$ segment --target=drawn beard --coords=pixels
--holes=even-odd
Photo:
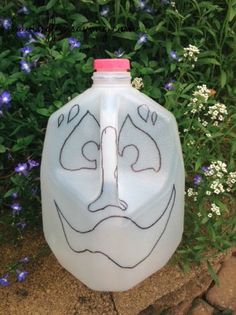
[[[68,245],[73,252],[80,253],[89,252],[95,254],[101,254],[106,257],[112,262],[121,268],[130,269],[134,268],[137,266],[149,257],[158,244],[165,232],[175,204],[176,192],[174,184],[164,210],[161,213],[155,220],[155,221],[148,225],[141,225],[134,221],[131,217],[122,215],[114,215],[105,217],[94,225],[91,229],[85,230],[78,230],[65,216],[56,201],[54,200],[65,238]],[[122,249],[121,251],[122,245],[125,249],[125,255],[121,255]],[[137,243],[139,247],[137,251]]]

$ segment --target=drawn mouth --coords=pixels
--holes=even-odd
[[[62,227],[63,232],[67,243],[70,249],[74,252],[79,254],[86,253],[99,254],[104,256],[120,268],[131,269],[136,267],[148,258],[157,246],[164,234],[171,216],[175,204],[176,194],[176,189],[174,184],[170,196],[164,209],[161,214],[150,225],[142,225],[137,223],[130,216],[114,215],[103,218],[90,229],[86,230],[78,230],[70,223],[63,213],[55,199],[54,202]]]

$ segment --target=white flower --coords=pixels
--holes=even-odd
[[[196,197],[198,194],[198,192],[194,191],[193,188],[188,188],[187,193],[188,197],[192,197],[193,195],[196,199]]]
[[[137,89],[139,90],[144,87],[144,84],[142,78],[136,77],[135,77],[132,82],[132,86]]]
[[[205,84],[202,85],[198,85],[196,90],[193,93],[193,97],[190,99],[190,103],[186,106],[191,107],[191,108],[190,112],[194,114],[197,112],[200,112],[206,109],[206,107],[205,105],[208,100],[209,97],[211,92],[210,91]]]
[[[211,218],[212,217],[212,213],[208,213],[208,217]]]
[[[226,190],[229,192],[229,190],[230,192],[236,182],[236,172],[230,172],[228,175],[226,182],[227,186],[228,186]]]
[[[205,173],[206,176],[213,176],[215,178],[222,178],[227,172],[227,167],[226,163],[223,162],[218,160],[219,161],[213,161],[208,168],[208,169]]]
[[[206,102],[208,99],[211,93],[210,88],[209,90],[205,84],[197,86],[197,90],[193,93],[193,97],[194,96],[199,99],[199,98]]]
[[[197,61],[199,53],[200,53],[199,49],[195,46],[190,44],[188,47],[183,48],[184,50],[184,57],[190,61],[195,62]]]
[[[225,105],[221,103],[216,103],[215,105],[209,106],[208,111],[206,115],[210,116],[210,117],[213,122],[213,124],[214,126],[218,126],[219,122],[222,122],[225,118],[225,117],[228,113]]]
[[[211,206],[211,211],[213,212],[220,211],[220,208],[214,203],[212,203]]]
[[[215,194],[219,194],[225,192],[224,188],[222,184],[222,182],[221,184],[218,178],[216,179],[211,183],[210,187],[214,192]]]

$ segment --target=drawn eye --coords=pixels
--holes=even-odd
[[[136,160],[131,164],[131,167],[134,172],[139,172],[147,170],[152,170],[156,172],[160,171],[161,165],[161,156],[159,148],[156,142],[147,132],[136,126],[130,116],[131,115],[127,115],[125,120],[121,128],[118,141],[119,145],[119,154],[123,157],[127,148],[132,148],[136,150],[137,154]]]
[[[94,115],[93,116],[88,110],[86,113],[75,126],[65,140],[61,148],[59,158],[60,163],[63,168],[70,171],[77,171],[83,169],[97,169],[97,159],[99,155],[96,151],[100,150],[99,149],[99,140],[100,127],[98,122]],[[78,114],[78,107],[73,106],[71,109],[68,116],[69,121],[73,120]]]

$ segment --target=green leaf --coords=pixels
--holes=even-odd
[[[51,111],[45,108],[39,108],[38,110],[37,108],[37,113],[38,113],[43,116],[48,117],[51,115]]]
[[[98,4],[102,5],[106,4],[111,0],[97,0]]]
[[[171,73],[175,71],[176,67],[176,64],[175,63],[171,63],[170,70]]]
[[[34,135],[28,135],[30,136],[23,137],[19,139],[17,139],[17,143],[12,147],[12,151],[15,152],[25,148],[31,143],[34,138]]]
[[[3,51],[0,55],[0,60],[8,55],[11,51],[10,50],[7,50]]]
[[[109,30],[113,29],[112,28],[108,20],[104,17],[100,17],[100,18],[103,22],[107,28]]]
[[[57,2],[57,0],[51,0],[47,3],[46,8],[48,10],[50,10]]]
[[[141,32],[146,33],[146,29],[144,24],[140,21],[139,22],[139,28]]]
[[[160,21],[156,27],[155,25],[155,32],[159,32],[162,28],[162,27],[166,22],[165,21],[161,21],[161,23]]]
[[[63,58],[63,57],[61,53],[57,51],[52,49],[50,52],[53,58],[54,56],[55,60],[59,60]]]
[[[116,25],[119,17],[120,9],[120,0],[115,0],[115,13],[116,23]]]
[[[69,22],[64,19],[60,17],[55,17],[57,18],[53,19],[54,24],[58,25],[59,24],[66,24]]]
[[[218,276],[212,266],[210,262],[208,260],[207,263],[208,271],[212,278],[219,287],[219,280]]]
[[[16,192],[16,188],[11,188],[11,189],[7,191],[4,195],[4,198],[6,198],[10,196],[15,192]]]
[[[124,32],[120,33],[117,33],[113,35],[120,38],[123,38],[131,40],[135,40],[136,42],[137,38],[137,34],[134,32]]]
[[[6,147],[4,145],[0,144],[0,153],[2,153],[6,152]]]
[[[221,81],[221,87],[222,89],[225,85],[227,80],[227,76],[225,71],[223,70],[221,70],[220,83]]]
[[[77,61],[81,61],[85,59],[86,58],[86,54],[83,53],[77,50],[75,51],[74,52],[74,59]]]
[[[199,59],[198,62],[200,64],[211,64],[220,65],[220,63],[214,58],[201,58],[203,59]]]
[[[72,20],[74,20],[74,23],[73,21],[72,26],[74,26],[75,27],[87,22],[88,22],[88,19],[83,15],[79,14],[75,14],[71,16]]]
[[[195,165],[195,172],[199,170],[199,169],[202,164],[202,157],[199,157],[196,162]]]
[[[231,22],[234,18],[236,15],[236,8],[231,7],[230,11],[229,12],[229,21]]]

